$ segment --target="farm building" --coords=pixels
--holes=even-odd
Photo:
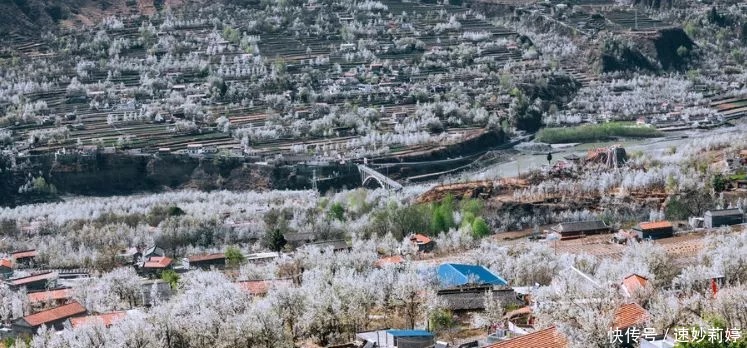
[[[643,240],[650,239],[658,239],[665,238],[673,236],[673,225],[668,221],[658,221],[656,222],[641,222],[635,227],[633,229],[637,235],[638,238]]]
[[[20,278],[12,279],[8,281],[11,288],[15,289],[19,289],[25,287],[28,292],[40,291],[45,290],[50,287],[55,283],[58,278],[58,272],[47,272],[43,273],[34,275]]]
[[[715,228],[723,226],[728,226],[743,223],[743,218],[744,214],[742,210],[737,208],[733,208],[731,209],[709,210],[704,215],[704,224],[706,228]]]
[[[561,223],[551,229],[560,235],[562,239],[566,239],[579,237],[585,235],[591,234],[608,233],[610,230],[608,226],[601,220],[591,220],[587,221],[582,221]]]
[[[481,310],[485,309],[485,301],[487,293],[504,305],[520,305],[524,303],[518,299],[517,294],[512,288],[508,287],[494,288],[494,286],[473,286],[475,287],[443,289],[437,291],[437,296],[440,302],[443,303],[444,308],[452,311],[471,310]]]
[[[62,330],[64,322],[69,318],[84,315],[86,312],[86,308],[77,302],[72,302],[68,304],[58,307],[26,316],[16,320],[12,325],[14,332],[21,334],[31,334],[35,333],[37,329],[43,325],[47,327],[52,327],[58,330]]]
[[[209,269],[213,267],[220,268],[224,267],[226,263],[226,259],[225,254],[221,253],[213,253],[215,254],[199,255],[195,255],[187,257],[189,264],[189,268]]]
[[[381,330],[356,333],[357,338],[364,341],[364,347],[391,348],[422,348],[433,347],[435,343],[435,336],[430,332],[423,330],[399,330],[390,329],[386,330]]]
[[[443,287],[458,287],[468,285],[498,285],[507,286],[506,280],[496,275],[483,266],[462,264],[446,263],[439,266],[437,270],[438,279]]]

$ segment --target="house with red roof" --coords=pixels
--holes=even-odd
[[[270,288],[275,287],[288,287],[292,286],[292,281],[289,279],[270,279],[266,280],[257,280],[241,281],[234,283],[237,285],[243,290],[247,293],[252,296],[263,296],[267,294]]]
[[[28,292],[42,291],[54,286],[58,278],[58,272],[46,272],[30,276],[12,279],[8,280],[8,284],[9,284],[11,288],[16,290],[25,287]]]
[[[172,265],[173,261],[171,258],[164,256],[153,256],[144,261],[139,268],[139,273],[146,275],[154,275],[158,276],[162,272],[166,270],[172,269]]]
[[[11,254],[11,257],[18,265],[29,266],[33,264],[33,261],[37,255],[37,252],[34,248],[29,250],[18,251]]]
[[[646,287],[649,283],[647,278],[637,274],[633,273],[624,278],[621,285],[621,289],[624,296],[628,298],[632,296]]]
[[[68,304],[40,312],[20,318],[13,322],[12,327],[14,332],[18,334],[34,334],[38,328],[44,325],[47,327],[52,327],[57,330],[61,330],[64,328],[63,323],[68,319],[72,317],[81,316],[86,313],[86,308],[79,303],[74,301]]]
[[[378,268],[382,268],[388,266],[398,265],[404,263],[405,259],[400,255],[393,255],[395,256],[390,256],[381,258],[376,261],[375,260],[374,266]]]
[[[90,315],[77,317],[73,317],[68,319],[70,328],[76,328],[88,325],[99,323],[103,324],[107,328],[111,327],[114,323],[122,319],[127,315],[127,311],[117,311],[95,315]]]
[[[555,326],[550,327],[488,345],[486,348],[568,348],[569,346],[567,338],[557,330]],[[629,328],[640,328],[648,318],[648,312],[638,304],[634,303],[627,303],[622,305],[616,310],[612,326],[609,330],[618,330],[624,335]],[[522,309],[520,314],[525,315],[531,315],[531,308],[527,307]],[[635,339],[631,336],[630,340]]]
[[[65,305],[72,297],[73,294],[72,289],[65,288],[63,289],[59,289],[44,291],[37,292],[26,294],[30,305],[34,307],[43,306],[47,304],[51,304],[55,306]]]
[[[420,234],[414,234],[409,238],[414,248],[419,252],[429,252],[433,250],[435,246],[435,242],[427,236]]]
[[[540,330],[538,330],[528,334],[486,346],[486,348],[564,348],[568,348],[568,342],[564,335],[563,335],[557,330],[555,326],[553,326]]]
[[[637,327],[645,323],[646,319],[648,319],[648,313],[646,310],[636,303],[627,303],[620,306],[617,311],[616,311],[612,329],[618,329],[623,330],[634,327]]]

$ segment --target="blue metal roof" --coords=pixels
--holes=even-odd
[[[483,266],[447,263],[439,266],[437,271],[439,280],[443,286],[460,286],[469,284],[478,285],[507,285],[507,281],[492,272]]]
[[[432,333],[425,330],[403,330],[391,329],[386,331],[389,334],[395,337],[426,337],[433,336],[433,334]]]

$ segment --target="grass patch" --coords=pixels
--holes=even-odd
[[[659,137],[663,134],[653,127],[643,126],[638,126],[629,122],[609,122],[600,124],[591,124],[572,127],[548,128],[544,128],[539,131],[536,136],[536,141],[548,143],[562,143],[585,142],[605,141],[614,139],[616,137],[641,138]]]

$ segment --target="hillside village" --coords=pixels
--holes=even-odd
[[[0,210],[0,348],[82,347],[435,348],[744,347],[747,342],[747,259],[747,85],[747,7],[740,1],[483,0],[415,1],[386,0],[188,1],[26,1],[0,4]]]

